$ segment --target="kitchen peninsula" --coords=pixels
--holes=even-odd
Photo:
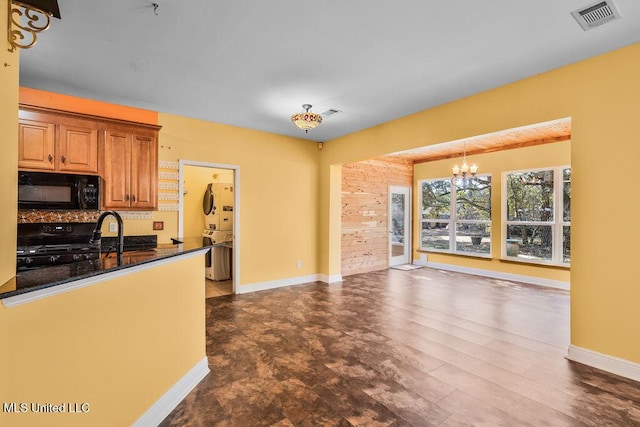
[[[121,262],[117,262],[115,253],[105,254],[100,258],[27,270],[18,272],[14,278],[0,287],[0,298],[5,306],[10,306],[27,302],[80,287],[99,281],[107,280],[115,274],[127,274],[127,270],[153,267],[157,263],[171,262],[171,258],[180,256],[199,255],[209,250],[209,246],[203,246],[202,239],[194,239],[174,244],[162,244],[151,250],[136,250],[125,252]]]
[[[117,265],[111,255],[92,260],[19,272],[14,278],[0,287],[0,336],[3,344],[4,360],[16,375],[7,376],[0,389],[11,402],[31,402],[57,405],[71,403],[87,410],[80,413],[12,412],[0,413],[0,425],[28,426],[35,425],[83,426],[88,425],[157,425],[168,413],[209,371],[205,349],[205,308],[204,255],[210,248],[202,245],[201,238],[178,244],[159,244],[155,250],[125,251],[122,264]]]

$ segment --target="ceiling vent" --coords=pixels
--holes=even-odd
[[[327,117],[338,113],[342,111],[332,108],[320,114],[323,115],[321,116]]]
[[[582,28],[586,31],[611,21],[619,19],[621,17],[619,12],[612,0],[608,0],[604,1],[598,2],[586,7],[577,10],[571,13]]]

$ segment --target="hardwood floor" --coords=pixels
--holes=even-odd
[[[425,268],[411,271],[387,270],[346,277],[342,284],[313,283],[248,294],[207,299],[207,351],[211,372],[160,425],[167,426],[384,426],[613,425],[617,426],[640,425],[640,384],[565,360],[569,340],[569,294],[565,291]]]

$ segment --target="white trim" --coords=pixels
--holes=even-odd
[[[131,425],[138,427],[155,426],[160,424],[175,408],[197,385],[210,371],[208,365],[208,358],[205,356],[185,375],[176,383],[159,399],[140,417]]]
[[[178,236],[182,239],[184,231],[183,225],[184,217],[184,166],[193,166],[233,170],[234,202],[233,210],[234,214],[233,223],[232,275],[233,293],[238,293],[238,285],[240,282],[240,245],[241,241],[240,236],[240,165],[225,164],[197,161],[180,159],[178,163],[179,165],[179,193],[178,208]]]
[[[442,263],[432,262],[426,262],[415,262],[417,264],[438,269],[463,273],[483,276],[491,278],[520,282],[535,285],[549,287],[566,290],[570,289],[570,282],[547,279],[531,276],[500,272],[496,271],[466,267]]]
[[[310,275],[301,276],[284,279],[260,282],[238,286],[236,292],[239,294],[249,293],[259,291],[266,290],[295,285],[320,281],[319,275],[315,274]]]
[[[145,263],[128,267],[86,278],[64,283],[46,288],[25,293],[9,297],[2,299],[3,305],[7,307],[13,307],[28,303],[59,294],[82,288],[109,280],[122,276],[156,267],[160,265],[168,264],[174,261],[201,255],[207,252],[210,248],[204,248],[195,251],[168,257]]]
[[[343,278],[341,274],[329,275],[319,274],[318,276],[318,280],[328,284],[336,283],[344,281],[343,280]]]
[[[575,346],[570,344],[566,358],[573,361],[599,369],[637,381],[640,381],[640,364],[623,359]]]

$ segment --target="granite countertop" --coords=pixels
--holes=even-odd
[[[155,247],[140,246],[135,250],[125,250],[121,264],[118,264],[117,255],[113,253],[103,253],[99,259],[82,261],[73,263],[56,265],[18,272],[13,279],[4,284],[0,285],[0,299],[35,291],[90,277],[128,268],[133,266],[152,262],[211,247],[211,245],[204,245],[202,239],[190,239],[178,244],[160,244]]]

